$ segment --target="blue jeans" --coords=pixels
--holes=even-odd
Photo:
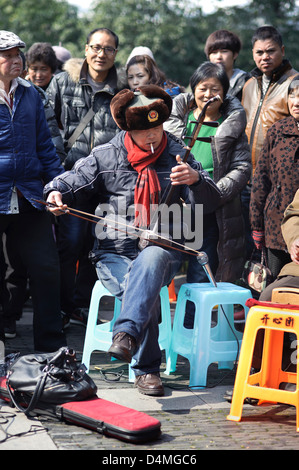
[[[122,306],[120,315],[114,325],[113,336],[120,332],[125,332],[134,337],[138,348],[134,356],[135,362],[133,368],[136,376],[159,371],[161,360],[161,353],[158,342],[160,311],[160,291],[162,287],[169,284],[180,268],[182,260],[182,253],[174,250],[166,250],[158,246],[148,246],[133,260],[121,255],[110,253],[103,253],[96,265],[98,276],[106,288],[115,296],[122,300]]]

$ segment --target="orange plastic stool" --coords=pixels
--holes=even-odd
[[[236,376],[233,395],[230,412],[226,419],[233,421],[241,421],[244,398],[254,398],[259,400],[259,404],[266,403],[285,403],[296,407],[296,422],[297,432],[299,432],[299,415],[298,411],[299,399],[299,375],[295,372],[288,372],[281,369],[283,349],[283,340],[284,332],[293,333],[299,338],[299,307],[293,308],[289,308],[285,305],[282,307],[269,303],[269,306],[262,306],[256,305],[251,307],[247,316],[239,360]],[[261,367],[259,372],[250,375],[253,354],[257,334],[260,329],[265,330]],[[283,382],[296,384],[296,391],[280,390],[279,385]],[[294,348],[294,360],[297,360],[297,350]]]
[[[176,302],[177,298],[175,290],[175,287],[174,278],[169,285],[168,287],[169,297],[170,302]]]

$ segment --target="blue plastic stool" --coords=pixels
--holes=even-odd
[[[209,283],[186,283],[181,286],[178,295],[173,325],[171,343],[167,362],[166,375],[175,371],[178,354],[188,359],[190,364],[190,371],[189,386],[196,388],[205,388],[207,381],[207,373],[210,363],[218,362],[218,368],[233,368],[241,342],[243,334],[235,329],[234,320],[234,305],[243,305],[246,317],[248,309],[245,304],[248,298],[252,297],[250,290],[228,283],[218,283],[216,287]],[[195,303],[194,329],[185,329],[184,320],[187,300]],[[218,306],[217,326],[211,327],[212,313],[214,306]],[[226,319],[221,309],[222,307],[230,324],[230,327]]]
[[[121,301],[115,297],[114,312],[112,320],[102,324],[97,324],[99,308],[99,305],[102,297],[107,296],[114,297],[103,285],[99,280],[95,282],[92,292],[85,337],[82,359],[82,363],[84,363],[88,372],[90,364],[90,357],[93,351],[108,351],[112,343],[112,334],[113,326],[120,313],[121,307]],[[171,337],[171,314],[168,289],[165,285],[161,290],[160,294],[161,304],[161,322],[159,325],[159,345],[161,350],[165,350],[166,360],[167,360],[169,352]],[[135,375],[132,369],[133,361],[129,366],[129,381],[132,382],[135,380]]]

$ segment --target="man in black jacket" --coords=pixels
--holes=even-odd
[[[103,214],[96,230],[97,237],[93,253],[98,275],[105,287],[115,296],[122,300],[122,310],[113,328],[113,343],[109,350],[110,355],[130,363],[134,357],[135,384],[141,393],[160,397],[164,392],[159,373],[161,354],[158,341],[160,308],[159,295],[162,287],[169,284],[181,266],[183,252],[171,248],[154,243],[140,249],[138,243],[139,231],[153,227],[157,206],[162,207],[172,185],[171,197],[167,199],[167,208],[171,207],[179,216],[174,221],[171,216],[166,228],[174,242],[184,243],[185,235],[181,200],[189,201],[194,209],[196,204],[203,204],[204,211],[213,211],[219,203],[220,196],[217,186],[191,154],[187,164],[182,162],[185,150],[178,140],[163,130],[163,123],[168,119],[172,105],[172,98],[160,87],[150,85],[141,87],[138,91],[124,90],[116,95],[110,103],[113,117],[123,131],[107,144],[95,148],[89,157],[78,162],[71,171],[53,180],[44,191],[48,201],[59,207],[50,209],[58,216],[72,204],[76,206],[88,198],[97,198],[99,204],[96,214]],[[162,215],[161,222],[165,224],[165,219]],[[114,219],[117,227],[111,225]]]
[[[56,118],[62,130],[64,144],[67,154],[64,164],[65,170],[70,170],[76,161],[89,155],[93,147],[107,142],[113,138],[117,131],[117,126],[110,113],[110,103],[117,90],[117,75],[114,63],[118,46],[118,38],[116,34],[107,28],[100,28],[89,32],[85,47],[85,59],[82,65],[78,65],[77,61],[70,59],[65,67],[66,71],[54,76],[47,90],[50,102],[55,112]],[[57,238],[61,269],[61,300],[62,310],[66,315],[66,325],[69,319],[74,323],[86,324],[86,308],[89,304],[91,290],[96,279],[93,267],[88,259],[88,253],[92,246],[91,226],[88,222],[73,218],[66,218],[59,222]]]

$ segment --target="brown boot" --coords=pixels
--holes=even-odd
[[[155,396],[163,396],[164,394],[164,389],[160,376],[159,372],[155,372],[157,373],[152,373],[140,375],[136,377],[134,386],[137,387],[139,392],[146,395]]]
[[[108,351],[111,356],[115,358],[125,362],[130,363],[134,354],[136,350],[136,342],[134,338],[128,334],[124,332],[120,332],[115,335],[113,339],[113,342],[111,346]]]

